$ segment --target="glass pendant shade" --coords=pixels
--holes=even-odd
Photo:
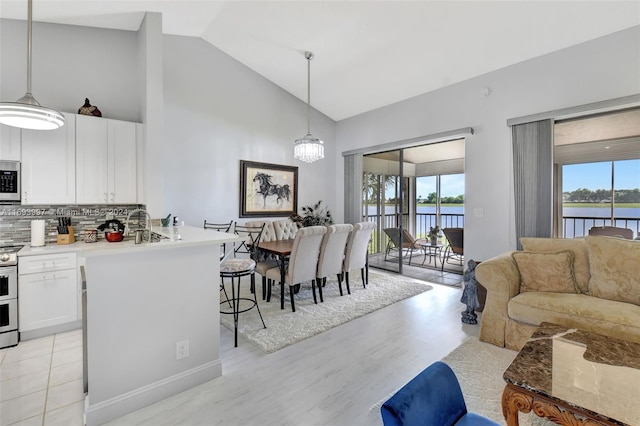
[[[308,74],[307,97],[307,134],[303,138],[297,139],[294,143],[294,158],[307,163],[311,163],[324,158],[324,145],[322,141],[314,137],[310,132],[310,70],[310,60],[314,57],[313,52],[305,52],[305,57],[308,62]]]
[[[56,129],[64,125],[65,119],[63,114],[53,109],[47,107],[41,106],[31,93],[31,77],[32,27],[32,0],[28,0],[27,39],[27,92],[23,97],[14,102],[4,102],[0,103],[0,123],[11,126],[20,128],[38,130],[51,130]]]
[[[313,163],[313,162],[324,158],[324,146],[322,141],[316,138],[309,133],[305,137],[296,140],[294,144],[294,158],[307,163]]]

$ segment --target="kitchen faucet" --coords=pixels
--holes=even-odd
[[[131,217],[135,214],[143,213],[145,217],[145,228],[142,230],[148,230],[149,237],[147,242],[151,243],[152,236],[151,227],[151,216],[146,210],[142,209],[133,209],[128,215],[125,224],[125,235],[129,235],[130,231],[129,222]]]

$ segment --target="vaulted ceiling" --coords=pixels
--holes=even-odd
[[[316,55],[311,64],[311,105],[336,121],[435,90],[454,83],[640,24],[640,1],[514,1],[258,1],[158,0],[154,1],[112,0],[33,0],[34,21],[137,31],[146,11],[162,13],[164,34],[200,37],[303,101],[307,99],[307,66],[304,51],[311,51]],[[0,0],[0,18],[26,19],[27,0]]]

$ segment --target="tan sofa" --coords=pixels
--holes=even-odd
[[[481,263],[476,267],[476,278],[488,291],[481,322],[480,340],[519,351],[539,324],[545,321],[640,343],[640,241],[627,240],[613,237],[588,236],[575,239],[521,238],[523,251],[505,253]]]

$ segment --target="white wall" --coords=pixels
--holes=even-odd
[[[206,219],[217,221],[237,220],[239,215],[239,161],[244,160],[299,166],[299,207],[321,200],[335,213],[342,191],[334,192],[336,167],[335,122],[312,109],[311,132],[325,142],[325,159],[310,165],[293,159],[293,142],[306,134],[306,104],[199,38],[160,35],[162,17],[152,14],[147,16],[140,33],[34,22],[33,32],[33,93],[41,104],[64,111],[76,112],[87,97],[100,108],[105,117],[146,123],[146,200],[155,218],[171,213],[193,225],[199,225]],[[24,21],[0,20],[0,101],[15,101],[26,92],[26,25]],[[303,59],[300,64],[301,75],[305,75],[306,66]],[[148,68],[163,60],[165,67]],[[161,47],[156,46],[158,37],[165,41]],[[157,85],[157,75],[162,77],[162,85]],[[156,96],[164,89],[164,98]]]
[[[513,183],[510,129],[506,126],[507,119],[525,115],[631,95],[640,93],[640,26],[524,62],[346,120],[340,121],[337,126],[337,137],[340,147],[336,159],[338,166],[336,190],[341,191],[343,187],[343,162],[340,152],[471,126],[477,131],[465,143],[465,254],[477,260],[484,260],[501,252],[515,248],[513,201]],[[490,97],[480,97],[482,87],[491,87]],[[484,217],[474,217],[474,209],[483,209]],[[339,211],[344,210],[341,197]]]
[[[164,174],[167,213],[172,213],[192,225],[200,225],[204,219],[215,221],[237,220],[239,213],[239,192],[240,160],[245,160],[299,166],[299,208],[323,199],[332,212],[337,211],[338,198],[334,192],[336,168],[335,159],[340,157],[335,145],[335,122],[313,110],[311,118],[311,132],[325,142],[325,159],[309,165],[293,159],[293,142],[306,134],[306,104],[247,68],[218,49],[199,39],[179,36],[164,36],[165,151],[167,161]],[[303,61],[300,69],[304,76],[305,69]]]
[[[117,31],[86,27],[51,24],[34,22],[32,44],[32,94],[43,105],[64,111],[77,113],[86,98],[99,107],[104,117],[139,122],[141,118],[139,110],[139,86],[137,78],[137,33],[130,31]],[[27,55],[27,27],[25,21],[1,19],[0,24],[0,101],[13,102],[26,93]]]

